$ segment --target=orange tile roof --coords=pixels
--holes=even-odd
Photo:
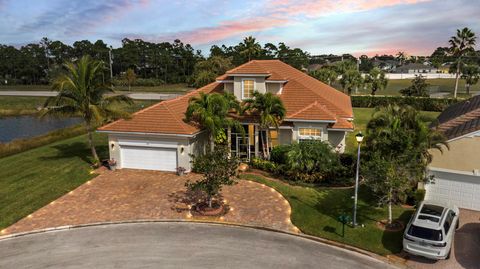
[[[196,126],[184,122],[185,115],[184,115],[191,97],[198,96],[200,92],[208,93],[223,90],[223,85],[219,83],[215,82],[177,98],[159,103],[137,112],[132,115],[131,119],[122,119],[103,126],[98,129],[101,131],[124,132],[159,133],[170,134],[181,134],[190,135],[198,132],[199,130]]]
[[[278,60],[254,60],[228,71],[225,75],[218,77],[217,80],[224,80],[235,74],[265,74],[268,80],[278,80],[285,81],[280,97],[284,104],[287,111],[286,120],[333,120],[337,122],[328,128],[351,130],[353,126],[349,119],[353,118],[353,112],[350,97],[339,91]],[[138,112],[129,120],[120,120],[101,127],[99,130],[104,131],[135,132],[177,134],[194,134],[200,130],[196,127],[183,121],[189,99],[201,92],[209,93],[214,91],[223,92],[223,83],[215,82],[188,94],[169,101],[165,101]]]
[[[354,124],[350,121],[348,121],[344,119],[338,119],[337,122],[328,126],[328,129],[344,129],[353,131],[354,129]]]
[[[303,119],[301,120],[308,119],[323,120],[332,121],[336,121],[337,119],[335,115],[336,114],[331,113],[324,105],[321,105],[316,101],[298,111],[293,114],[288,114],[288,109],[287,112],[287,118],[291,120],[296,119]]]

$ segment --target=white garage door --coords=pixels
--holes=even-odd
[[[447,172],[431,171],[430,173],[434,175],[435,177],[434,183],[426,185],[426,199],[429,200],[446,201],[463,208],[476,210],[480,210],[480,177],[478,176],[459,174]]]
[[[121,148],[121,154],[122,168],[142,169],[149,170],[171,171],[175,171],[177,167],[177,150],[174,148],[148,147],[134,146],[125,146],[124,144]]]

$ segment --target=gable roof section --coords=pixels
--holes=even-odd
[[[208,93],[220,91],[223,87],[220,83],[215,82],[177,98],[170,100],[164,101],[137,112],[133,114],[131,119],[122,119],[111,123],[99,128],[100,131],[119,132],[159,133],[168,134],[176,134],[191,135],[196,133],[200,130],[196,126],[184,122],[185,112],[188,106],[190,98],[198,96],[200,92]]]
[[[324,105],[321,105],[316,101],[302,109],[286,117],[291,120],[295,119],[306,120],[316,120],[331,121],[335,121],[337,120],[336,116],[327,109]],[[288,114],[288,109],[287,111],[287,116]]]
[[[469,99],[459,103],[453,105],[449,107],[440,114],[437,119],[438,121],[436,126],[437,130],[443,132],[448,139],[452,139],[470,133],[480,130],[480,96],[476,96]]]

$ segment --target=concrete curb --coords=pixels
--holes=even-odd
[[[193,223],[233,227],[246,228],[278,233],[305,239],[353,252],[390,264],[399,266],[399,264],[385,257],[365,250],[341,243],[318,237],[302,234],[298,234],[290,232],[262,226],[249,225],[234,223],[203,220],[168,219],[158,219],[156,220],[148,219],[142,220],[131,220],[121,221],[101,222],[85,224],[71,225],[48,228],[0,236],[0,242],[6,240],[32,235],[58,231],[66,231],[76,229],[92,227],[128,224],[166,223]],[[406,268],[404,264],[402,268]]]

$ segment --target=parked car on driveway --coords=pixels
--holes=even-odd
[[[423,201],[420,205],[415,213],[412,217],[407,226],[404,233],[403,246],[404,251],[411,254],[437,260],[442,259],[448,259],[450,256],[451,248],[455,233],[455,231],[458,227],[459,223],[459,210],[457,206],[453,206],[434,201]]]

